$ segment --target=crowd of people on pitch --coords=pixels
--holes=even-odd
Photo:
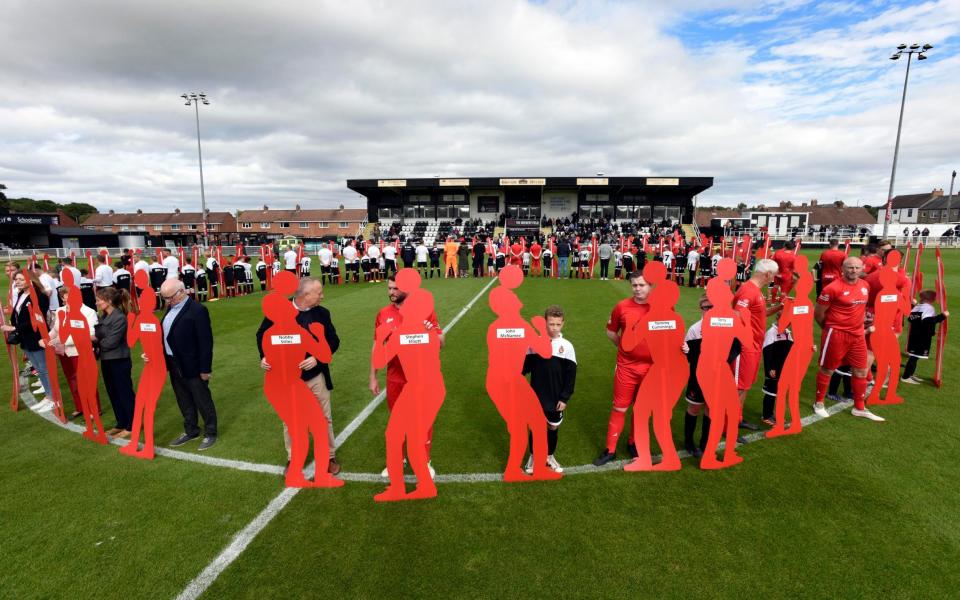
[[[184,419],[184,433],[169,445],[180,446],[204,434],[200,449],[209,448],[217,439],[216,410],[207,384],[212,372],[213,341],[208,313],[203,307],[199,272],[209,273],[207,294],[252,292],[253,280],[248,258],[241,253],[224,269],[237,274],[225,291],[216,290],[222,283],[218,259],[208,250],[201,266],[190,256],[181,261],[165,248],[155,260],[126,251],[111,268],[106,256],[97,257],[97,267],[85,277],[70,258],[60,259],[54,270],[44,261],[33,261],[24,269],[13,261],[5,267],[12,285],[4,308],[11,321],[3,326],[8,345],[19,345],[39,381],[32,387],[44,397],[32,408],[46,412],[53,407],[44,341],[31,325],[30,306],[35,301],[50,326],[50,339],[74,399],[73,419],[83,413],[76,387],[76,349],[57,332],[68,301],[59,280],[66,269],[93,294],[93,304],[80,308],[99,350],[104,382],[117,422],[108,435],[128,438],[134,399],[130,350],[126,343],[127,313],[138,310],[131,300],[131,274],[144,269],[167,309],[162,322],[170,379]],[[397,317],[405,296],[395,285],[395,271],[401,266],[427,270],[427,276],[464,276],[471,256],[474,260],[473,276],[496,274],[507,264],[519,265],[528,275],[572,276],[589,257],[600,262],[600,279],[608,279],[611,262],[616,276],[629,280],[633,294],[616,305],[607,324],[607,336],[617,348],[617,365],[605,448],[593,464],[602,465],[614,459],[627,412],[653,360],[641,343],[626,351],[621,344],[626,326],[649,311],[647,300],[653,286],[643,278],[646,260],[661,262],[671,278],[694,287],[717,275],[717,265],[726,254],[722,245],[705,247],[688,240],[674,253],[670,244],[657,246],[649,259],[643,249],[608,238],[593,241],[589,256],[571,262],[579,249],[564,235],[543,246],[540,240],[466,245],[451,238],[433,252],[422,243],[327,246],[318,252],[322,278],[310,277],[311,260],[299,249],[287,248],[261,255],[256,270],[263,290],[272,275],[284,269],[302,277],[292,301],[303,324],[322,323],[330,350],[335,353],[340,343],[329,312],[321,305],[324,283],[340,283],[339,259],[343,260],[346,281],[386,279],[389,304],[377,316],[377,325]],[[833,240],[817,261],[815,320],[822,328],[814,413],[826,416],[825,399],[853,401],[852,415],[874,421],[884,420],[864,405],[871,383],[872,354],[868,341],[873,320],[872,308],[882,285],[880,271],[892,243],[867,244],[858,258]],[[767,320],[778,315],[799,274],[794,271],[798,245],[791,240],[770,255],[771,247],[731,251],[740,268],[730,284],[734,291],[732,305],[751,330],[750,344],[735,344],[728,359],[735,376],[741,407],[763,366],[762,424],[778,427],[773,410],[779,376],[793,340],[790,330],[781,331]],[[558,429],[573,391],[576,369],[573,345],[561,335],[565,313],[554,305],[545,314],[557,361],[526,365],[549,426],[548,467],[563,472],[555,455]],[[692,456],[702,456],[711,424],[696,377],[701,327],[699,320],[687,328],[683,349],[690,364],[683,446]],[[936,328],[950,313],[936,313],[936,293],[924,289],[905,318],[910,326],[906,363],[899,382],[915,385],[917,361],[927,358]],[[332,428],[330,405],[331,378],[328,366],[308,357],[300,368]],[[399,363],[387,366],[387,402],[391,407],[405,381]],[[905,294],[910,282],[897,263],[897,289]],[[377,371],[371,367],[370,392],[380,393]],[[706,294],[698,300],[702,314],[714,308]],[[330,473],[340,471],[332,444]],[[740,429],[761,428],[740,418]],[[699,418],[703,418],[699,443],[694,438]],[[627,448],[637,456],[632,433]],[[427,320],[439,329],[435,313]],[[268,326],[266,319],[256,341]]]

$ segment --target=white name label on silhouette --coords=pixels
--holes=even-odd
[[[809,306],[797,306],[793,308],[793,315],[808,314],[809,312]]]
[[[888,303],[897,302],[898,298],[898,296],[894,294],[895,295],[881,295],[880,299],[881,303]]]
[[[522,328],[497,328],[497,339],[525,339],[525,330]]]
[[[301,343],[301,336],[298,334],[290,334],[286,335],[271,335],[271,341],[273,345],[292,345]]]
[[[156,332],[157,328],[155,324],[145,323],[140,323],[140,331],[145,332]]]
[[[670,330],[674,330],[677,328],[677,324],[675,320],[666,320],[662,321],[650,321],[648,324],[648,331]]]
[[[418,334],[405,334],[400,336],[400,345],[421,345],[429,343],[429,334],[425,333],[420,333]]]
[[[710,324],[712,327],[725,328],[733,328],[734,324],[733,318],[728,318],[712,317],[710,320]]]
[[[81,320],[70,320],[70,323],[73,328],[85,328],[87,324],[85,321]]]

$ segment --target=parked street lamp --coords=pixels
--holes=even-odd
[[[924,60],[928,57],[924,54],[934,47],[930,44],[924,44],[922,47],[916,43],[909,46],[905,44],[901,44],[897,46],[897,51],[889,58],[892,60],[899,60],[904,53],[908,56],[908,60],[905,77],[900,110],[893,163],[886,207],[883,231],[883,238],[886,239],[891,218],[893,193],[901,134],[904,110],[911,60],[914,54],[918,54],[918,60]]]
[[[193,105],[195,109],[199,167],[200,176],[201,198],[202,238],[204,247],[208,246],[208,229],[202,164],[202,155],[200,137],[199,114],[199,104],[209,105],[210,103],[204,93],[194,92],[189,94],[185,93],[181,95],[187,106]]]

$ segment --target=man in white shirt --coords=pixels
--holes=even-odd
[[[326,285],[328,277],[331,281],[333,277],[331,266],[332,266],[333,252],[329,247],[325,246],[318,251],[318,258],[320,262],[321,274],[321,284]]]
[[[376,282],[380,281],[380,263],[381,253],[379,247],[372,243],[367,250],[367,256],[370,260],[371,275],[370,282]]]
[[[44,271],[40,262],[36,262],[33,267],[35,272],[38,276],[43,288],[44,292],[49,298],[49,305],[48,312],[52,313],[58,309],[60,305],[57,290],[60,286],[60,283],[48,273]]]
[[[111,287],[113,284],[113,271],[107,262],[107,257],[103,255],[98,255],[97,258],[98,265],[95,270],[94,277],[94,283],[97,288]]]
[[[674,253],[669,249],[664,249],[661,258],[665,268],[669,274],[673,266],[674,257]]]
[[[349,281],[352,272],[354,284],[359,282],[359,270],[358,253],[353,241],[349,241],[342,249],[342,255],[344,260],[346,273],[346,281]]]
[[[422,278],[426,277],[428,264],[429,250],[421,239],[415,250],[417,268]]]
[[[173,256],[170,249],[164,248],[162,252],[163,257],[162,264],[166,271],[165,280],[175,279],[179,279],[180,264],[178,259]]]
[[[397,270],[396,265],[396,258],[397,250],[394,244],[388,244],[383,248],[384,268],[384,277],[389,277],[391,272],[396,273]]]
[[[695,287],[696,285],[697,274],[699,269],[700,256],[695,247],[691,247],[691,248],[687,255],[686,268],[689,271],[688,276],[689,278],[688,283],[688,287]]]
[[[74,266],[74,259],[71,257],[64,257],[61,261],[63,265],[63,270],[69,270],[73,275],[75,285],[79,286],[81,283],[82,275],[79,269]],[[61,280],[62,282],[62,275]]]
[[[144,259],[142,254],[138,254],[138,259],[134,265],[133,269],[134,275],[139,271],[143,270],[149,272],[149,264]]]
[[[297,252],[291,247],[283,254],[284,262],[284,269],[296,275],[297,273]]]

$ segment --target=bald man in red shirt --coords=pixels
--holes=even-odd
[[[874,421],[885,421],[882,417],[875,415],[865,407],[868,367],[868,356],[864,325],[869,294],[868,284],[859,277],[864,266],[859,258],[849,257],[842,264],[841,278],[824,287],[819,295],[814,314],[815,319],[822,329],[820,366],[816,378],[816,399],[813,411],[821,417],[829,416],[823,403],[833,371],[841,365],[850,365],[852,369],[852,390],[855,404],[850,414]]]

